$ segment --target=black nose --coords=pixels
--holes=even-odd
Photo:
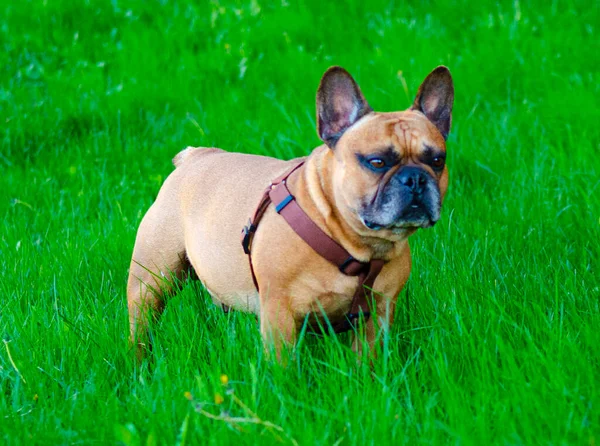
[[[417,194],[421,194],[424,188],[427,183],[427,178],[428,174],[422,169],[417,167],[407,166],[400,170],[398,174],[398,178],[401,183],[402,184],[410,189],[413,193]]]

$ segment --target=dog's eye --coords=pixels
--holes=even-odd
[[[437,169],[441,169],[443,166],[444,168],[445,160],[443,157],[434,157],[431,163],[433,167]]]
[[[373,158],[369,160],[369,164],[374,168],[377,169],[381,169],[385,167],[386,167],[386,162],[379,158]]]

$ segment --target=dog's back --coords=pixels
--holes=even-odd
[[[245,311],[258,311],[257,293],[251,277],[248,262],[240,243],[241,230],[251,216],[270,180],[280,175],[300,160],[284,161],[268,157],[227,152],[216,148],[200,148],[188,147],[176,155],[173,160],[176,169],[166,180],[153,204],[145,216],[139,228],[132,264],[140,265],[138,273],[150,279],[147,269],[160,278],[175,274],[191,265],[199,278],[211,294],[227,305],[238,308],[241,301],[246,303]]]

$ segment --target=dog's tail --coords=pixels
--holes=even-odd
[[[219,151],[221,150],[217,148],[197,147],[192,147],[190,146],[180,152],[173,158],[172,162],[176,168],[181,166],[193,155],[197,155],[210,153]]]
[[[185,161],[197,148],[191,146],[181,151],[174,157],[172,161],[175,167],[180,167]]]

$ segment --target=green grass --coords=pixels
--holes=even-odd
[[[598,6],[585,1],[479,2],[337,2],[284,0],[277,5],[263,1],[201,2],[199,7],[179,1],[49,1],[2,2],[0,6],[0,255],[0,335],[0,436],[6,444],[258,444],[436,444],[598,444],[600,440],[600,81],[598,66],[600,18]],[[456,87],[455,112],[449,146],[450,187],[440,224],[411,238],[414,264],[408,299],[403,292],[396,322],[373,374],[350,353],[348,337],[303,340],[295,361],[286,369],[265,359],[254,317],[242,314],[225,315],[211,304],[199,285],[192,284],[170,301],[163,319],[155,328],[154,366],[135,369],[128,352],[125,287],[128,265],[138,223],[172,169],[171,158],[186,145],[210,146],[287,158],[306,154],[319,143],[315,132],[314,97],[321,73],[334,63],[346,67],[359,82],[370,104],[378,111],[406,109],[424,76],[439,63],[451,67]],[[246,416],[219,381],[222,373],[229,377],[228,388],[262,419],[282,427],[282,432],[254,424],[238,425],[211,419],[198,411]],[[226,401],[216,406],[215,393]]]

